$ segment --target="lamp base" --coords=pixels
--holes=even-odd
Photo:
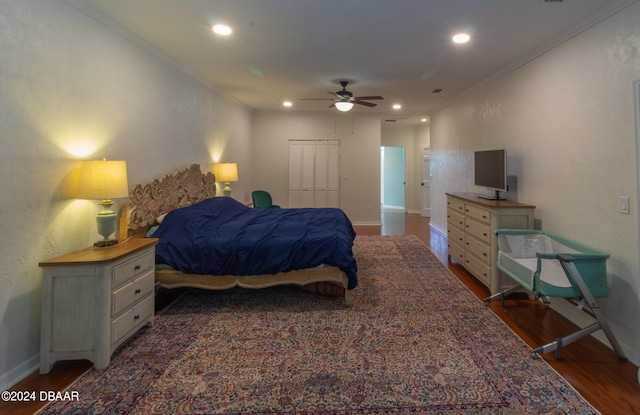
[[[224,187],[223,190],[223,195],[227,197],[231,196],[232,188],[231,190],[230,183],[228,182],[226,182]]]
[[[98,233],[103,236],[103,240],[94,243],[94,247],[105,247],[117,245],[117,241],[110,239],[110,235],[115,232],[117,221],[117,216],[116,212],[112,211],[111,208],[113,201],[106,199],[101,202],[103,209],[96,217]]]
[[[114,240],[102,240],[94,243],[93,246],[96,247],[100,248],[109,247],[113,246],[118,245],[118,241]]]

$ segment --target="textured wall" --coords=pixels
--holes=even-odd
[[[473,186],[473,150],[506,148],[508,152],[508,172],[517,182],[508,198],[538,206],[535,214],[537,226],[610,253],[608,264],[611,288],[610,296],[601,303],[607,318],[630,357],[637,363],[640,359],[640,326],[636,323],[640,310],[638,248],[638,202],[634,126],[633,81],[640,79],[640,4],[636,3],[624,10],[442,111],[431,118],[432,162],[433,174],[432,195],[433,205],[432,222],[439,229],[446,230],[446,210],[445,191],[484,191]],[[618,196],[629,196],[632,202],[630,216],[618,212]]]
[[[254,115],[252,150],[253,169],[252,182],[253,188],[268,189],[277,203],[283,206],[288,205],[288,140],[341,140],[341,207],[354,223],[365,224],[380,224],[380,130],[381,118],[380,114],[358,113],[336,114],[329,112],[256,111]]]
[[[110,158],[127,160],[130,185],[143,182],[192,163],[210,164],[213,156],[240,163],[240,181],[233,187],[239,195],[248,194],[243,178],[248,184],[250,173],[251,112],[197,82],[161,58],[60,0],[0,0],[0,141],[3,149],[0,155],[0,288],[0,388],[36,366],[39,349],[41,271],[38,262],[50,257],[82,248],[99,239],[95,224],[95,215],[99,209],[97,202],[74,200],[80,159]]]

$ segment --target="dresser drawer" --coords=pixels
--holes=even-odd
[[[455,198],[448,197],[447,202],[447,207],[454,210],[459,212],[463,215],[465,211],[464,202]]]
[[[464,264],[465,256],[465,251],[463,247],[454,242],[449,242],[448,245],[448,255],[459,263]]]
[[[153,293],[155,281],[155,273],[152,271],[144,275],[125,285],[113,292],[112,297],[112,316],[116,316],[121,312],[130,306],[151,293]]]
[[[468,270],[474,275],[482,282],[489,287],[490,282],[491,268],[483,262],[471,254],[467,254],[465,259],[465,263]]]
[[[123,263],[113,267],[112,276],[113,274],[113,287],[118,288],[122,285],[134,279],[138,276],[146,273],[150,270],[154,269],[155,263],[155,257],[154,250],[149,250],[142,253]]]
[[[491,255],[491,246],[487,244],[472,237],[468,237],[466,240],[466,245],[467,251],[475,256],[487,265],[491,266],[492,262]]]
[[[450,225],[454,226],[460,229],[464,229],[464,215],[455,210],[454,210],[450,208],[448,209],[447,210],[447,224]],[[447,226],[450,227],[452,226]]]
[[[465,220],[465,227],[467,234],[487,243],[488,245],[491,241],[491,229],[489,225],[479,222],[473,219],[467,217]]]
[[[456,243],[461,246],[465,246],[465,235],[463,230],[452,226],[449,226],[447,231],[448,233],[448,241],[451,242]]]
[[[112,345],[116,344],[131,331],[136,330],[151,319],[154,311],[154,295],[152,294],[126,311],[120,316],[112,321]]]
[[[480,207],[468,204],[465,204],[465,212],[467,216],[475,219],[488,225],[492,224],[491,223],[491,211]]]

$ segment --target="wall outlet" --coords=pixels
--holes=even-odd
[[[626,197],[622,196],[620,197],[619,198],[619,212],[624,214],[628,214],[630,213],[629,202],[629,197]]]

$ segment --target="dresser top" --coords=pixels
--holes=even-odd
[[[513,209],[535,209],[535,206],[507,200],[494,200],[481,198],[475,193],[467,192],[469,193],[462,193],[453,192],[449,193],[446,193],[446,195],[450,196],[466,201],[489,208],[494,209],[506,208]]]
[[[159,240],[156,238],[133,238],[112,247],[100,248],[90,247],[41,262],[38,265],[42,267],[47,266],[77,265],[82,264],[99,264],[115,260],[147,247],[155,245]]]

